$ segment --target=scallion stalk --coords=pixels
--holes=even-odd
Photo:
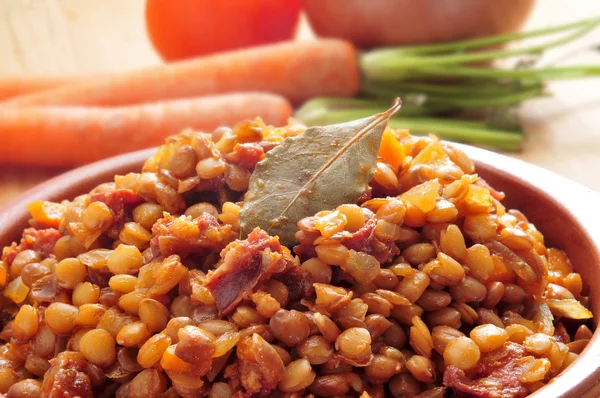
[[[388,124],[392,128],[408,129],[413,133],[418,135],[435,134],[444,139],[459,141],[510,151],[515,151],[519,150],[524,137],[518,133],[491,128],[481,122],[424,117],[407,117],[403,116],[392,116]],[[385,110],[385,106],[362,107],[357,104],[353,107],[351,102],[347,102],[348,108],[329,108],[323,105],[327,103],[327,99],[319,99],[320,106],[314,107],[310,104],[311,101],[297,111],[296,117],[308,125],[327,125],[367,117]]]

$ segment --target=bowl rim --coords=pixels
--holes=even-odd
[[[571,215],[596,248],[595,258],[600,258],[600,214],[591,214],[585,211],[600,202],[600,194],[580,184],[559,175],[553,172],[515,158],[463,144],[449,143],[465,152],[476,163],[476,169],[483,168],[490,172],[500,173],[504,178],[527,185],[535,192],[550,196],[566,214]],[[78,191],[83,194],[93,187],[91,181],[95,181],[96,186],[99,182],[97,176],[111,176],[120,172],[129,172],[135,170],[156,152],[155,147],[116,156],[83,166],[59,175],[24,192],[0,206],[0,225],[23,225],[23,214],[27,214],[26,205],[35,200],[60,200],[73,198],[57,197],[62,191]],[[600,381],[597,375],[600,371],[600,331],[597,327],[592,338],[582,353],[567,369],[553,379],[544,387],[529,396],[537,398],[548,398],[582,396],[600,396]],[[593,320],[596,325],[600,319],[600,309]],[[574,204],[567,208],[562,203]],[[22,230],[17,228],[19,237]],[[0,235],[0,240],[4,240],[5,236]]]

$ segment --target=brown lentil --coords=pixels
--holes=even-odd
[[[79,307],[79,311],[75,318],[75,323],[77,326],[92,327],[96,327],[100,321],[106,311],[106,307],[100,304],[84,304]]]
[[[432,244],[428,243],[418,243],[408,247],[402,252],[402,256],[409,262],[416,265],[426,262],[430,260],[435,257],[435,248]]]
[[[432,311],[446,307],[452,302],[452,296],[446,291],[427,288],[416,302],[418,305],[426,311]]]
[[[136,289],[136,284],[138,280],[136,276],[124,274],[119,274],[117,275],[113,275],[108,282],[109,286],[113,291],[125,294],[131,292]]]
[[[508,334],[510,341],[522,344],[528,336],[532,335],[533,333],[529,328],[523,325],[517,324],[512,324],[506,326],[505,330]]]
[[[391,393],[394,397],[413,397],[418,395],[421,391],[421,387],[419,383],[412,375],[408,374],[398,374],[390,380],[389,388]]]
[[[478,308],[476,312],[478,318],[478,322],[480,325],[487,324],[492,324],[503,329],[504,325],[500,318],[494,311],[484,308]]]
[[[159,204],[151,202],[148,202],[141,204],[134,209],[132,214],[134,221],[138,223],[148,230],[150,230],[155,223],[163,216],[163,212],[164,210]]]
[[[281,309],[270,318],[269,325],[274,337],[290,347],[298,344],[304,341],[310,335],[310,326],[308,320],[301,312],[294,310],[289,311]]]
[[[428,275],[424,272],[419,271],[415,271],[412,276],[408,276],[404,277],[396,287],[395,291],[399,293],[413,303],[418,300],[421,295],[425,292],[430,283],[430,279]]]
[[[449,342],[456,339],[456,338],[464,336],[464,334],[456,328],[444,325],[442,325],[433,327],[432,332],[432,338],[433,344],[435,351],[442,356],[445,349]]]
[[[513,284],[506,284],[505,287],[504,293],[502,297],[501,301],[506,303],[517,304],[521,303],[527,296],[523,288],[517,285]]]
[[[521,359],[521,368],[522,374],[519,376],[519,380],[525,383],[531,383],[545,379],[546,374],[550,369],[551,364],[549,360],[545,358],[540,358],[526,357]]]
[[[195,325],[194,321],[187,317],[174,317],[169,320],[166,327],[165,331],[173,343],[177,343],[179,341],[178,334],[179,330],[186,326],[191,325]]]
[[[143,258],[138,248],[130,245],[120,244],[116,248],[107,258],[107,266],[110,271],[115,274],[128,274],[133,273],[142,267],[143,262]]]
[[[463,234],[458,226],[454,224],[450,224],[445,230],[441,231],[440,238],[440,247],[442,251],[453,258],[457,260],[464,260],[467,256],[467,249],[464,238]]]
[[[481,302],[486,298],[487,294],[487,290],[485,286],[480,282],[476,279],[470,276],[466,276],[460,283],[454,285],[449,288],[450,293],[455,301],[460,302]]]
[[[378,354],[373,357],[373,359],[369,365],[365,367],[365,373],[370,379],[379,383],[383,383],[389,381],[390,378],[402,371],[403,367],[401,362],[393,358],[391,358],[385,355]]]
[[[305,358],[309,361],[311,365],[319,365],[327,362],[333,353],[333,345],[326,339],[322,336],[316,335],[308,338],[298,345],[296,347],[296,352],[300,357]]]
[[[96,285],[89,282],[82,282],[75,285],[72,295],[72,304],[79,307],[85,304],[93,304],[98,303],[100,296],[100,288]]]
[[[57,264],[54,270],[58,285],[66,289],[72,289],[79,283],[85,281],[87,274],[87,267],[76,258],[66,258]]]
[[[408,359],[406,363],[406,367],[415,379],[422,382],[427,383],[433,383],[435,380],[436,374],[434,366],[432,362],[429,358],[419,355],[413,355]]]
[[[502,282],[495,281],[487,284],[487,294],[485,298],[481,303],[483,307],[488,308],[494,308],[501,300],[504,294],[505,286]]]
[[[215,336],[211,333],[203,329],[189,325],[178,330],[178,341],[175,353],[178,357],[189,363],[199,363],[207,360],[212,357],[215,351]]]
[[[575,341],[576,340],[585,339],[591,339],[593,334],[591,330],[585,325],[581,325],[577,330],[574,336]]]
[[[508,333],[503,329],[491,324],[485,324],[473,328],[470,333],[470,337],[478,346],[481,352],[485,352],[492,351],[503,346],[509,337]]]
[[[163,354],[171,343],[171,338],[165,334],[161,333],[158,333],[149,338],[140,348],[138,353],[137,360],[140,365],[145,368],[149,368],[156,363],[161,359]]]
[[[137,322],[129,323],[121,328],[118,333],[116,337],[116,342],[124,347],[137,346],[141,345],[150,338],[151,334],[146,325],[142,322]]]
[[[79,350],[84,357],[90,362],[101,367],[105,367],[113,363],[116,358],[115,340],[111,334],[105,330],[101,329],[93,329],[84,334],[81,338],[79,345]]]
[[[38,380],[30,379],[25,379],[19,381],[11,386],[6,393],[6,398],[38,397],[42,395],[42,384]]]
[[[58,302],[54,302],[48,306],[45,312],[45,317],[46,323],[55,334],[60,335],[68,335],[76,326],[76,317],[79,311],[77,307],[67,304]]]
[[[541,356],[550,351],[551,347],[552,349],[553,338],[545,334],[541,333],[535,333],[526,337],[523,342],[523,345],[528,352],[535,355]]]
[[[300,264],[303,268],[309,272],[313,278],[315,282],[320,283],[329,284],[331,280],[332,276],[332,267],[317,258],[312,258]]]
[[[417,353],[426,357],[430,358],[433,346],[433,342],[431,334],[427,326],[420,317],[416,316],[412,318],[412,322],[413,326],[410,327],[410,331],[409,340],[411,346],[415,351]]]
[[[123,243],[128,245],[132,245],[140,249],[144,249],[149,246],[149,242],[152,237],[151,233],[145,228],[141,224],[134,222],[127,222],[124,226],[119,235],[119,240]]]
[[[231,318],[234,323],[240,328],[244,328],[248,327],[252,325],[262,324],[266,323],[266,319],[254,308],[249,306],[238,306],[235,311]]]
[[[444,362],[448,366],[452,365],[462,370],[469,370],[475,367],[480,358],[480,350],[476,343],[469,338],[461,336],[448,342],[443,353]]]
[[[290,363],[286,366],[285,373],[278,385],[279,390],[285,393],[291,393],[300,391],[312,384],[315,378],[316,374],[312,369],[311,365],[307,359],[299,359]]]
[[[206,202],[199,202],[187,208],[184,214],[191,217],[195,219],[196,218],[201,216],[202,214],[207,213],[215,217],[219,217],[219,212],[217,208],[210,203]]]
[[[436,326],[443,325],[453,327],[456,329],[459,329],[462,323],[461,318],[461,313],[454,308],[449,307],[445,307],[440,309],[428,312],[425,316],[429,325]]]
[[[353,359],[363,359],[371,355],[371,338],[367,329],[356,327],[344,330],[338,337],[335,342],[335,348],[340,354]]]
[[[37,309],[29,305],[23,305],[16,314],[12,330],[12,337],[18,341],[27,341],[36,335],[39,329],[39,314]]]

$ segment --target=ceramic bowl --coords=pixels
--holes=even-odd
[[[459,145],[476,162],[476,171],[495,188],[506,193],[505,206],[521,210],[544,235],[548,244],[566,251],[574,266],[590,289],[591,308],[596,318],[595,324],[600,317],[600,262],[600,195],[578,184],[536,166],[498,154],[467,146]],[[26,206],[29,202],[39,199],[57,201],[85,193],[100,183],[112,181],[114,175],[139,170],[143,162],[153,154],[155,150],[151,149],[123,155],[105,160],[68,172],[34,188],[16,198],[0,210],[0,248],[20,238],[21,232],[27,225],[28,215]],[[549,384],[531,396],[538,398],[600,397],[600,338],[597,330],[587,347],[573,364]]]

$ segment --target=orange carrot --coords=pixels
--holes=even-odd
[[[49,201],[38,200],[28,204],[27,209],[35,221],[41,225],[58,229],[66,209],[63,204]]]
[[[404,159],[404,149],[394,134],[391,131],[387,130],[383,133],[378,156],[382,158],[391,165],[396,172],[398,171]]]
[[[246,49],[162,65],[134,71],[124,72],[100,79],[95,79],[23,96],[1,103],[5,105],[37,106],[42,105],[81,105],[116,106],[178,98],[195,97],[220,93],[246,91],[266,91],[281,95],[296,103],[318,96],[354,96],[359,90],[359,75],[356,50],[350,43],[335,39],[314,40],[282,43]]]
[[[166,137],[188,127],[209,132],[220,126],[234,124],[241,120],[261,116],[267,124],[285,125],[293,110],[286,99],[272,94],[262,93],[235,93],[221,95],[112,108],[88,107],[49,107],[9,108],[0,110],[0,163],[54,166],[69,166],[83,164],[128,151],[151,147],[162,143]]]
[[[55,88],[67,84],[71,84],[75,82],[80,82],[84,79],[89,78],[82,75],[10,75],[8,76],[0,76],[0,101],[4,101],[15,97]]]

